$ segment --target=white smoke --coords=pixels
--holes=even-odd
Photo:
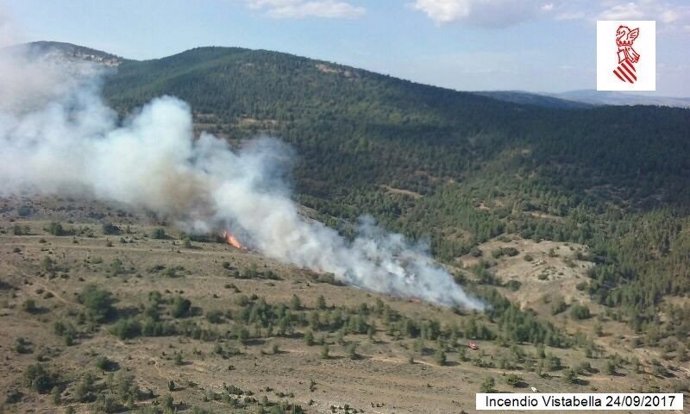
[[[209,232],[228,228],[246,237],[245,241],[264,255],[299,266],[332,273],[341,281],[372,291],[417,298],[444,305],[483,309],[482,302],[468,296],[422,247],[410,245],[401,235],[386,233],[367,218],[361,220],[357,237],[350,242],[329,227],[300,215],[280,174],[291,159],[291,150],[277,140],[265,138],[254,140],[235,151],[224,141],[207,133],[194,140],[190,108],[183,102],[170,96],[155,99],[130,118],[119,124],[116,115],[100,99],[92,67],[81,65],[58,69],[50,59],[28,59],[24,56],[4,54],[0,62],[0,194],[68,194],[115,201],[149,209],[172,218],[186,231]]]

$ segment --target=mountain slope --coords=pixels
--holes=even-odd
[[[620,185],[622,180],[635,180],[641,168],[652,174],[683,174],[689,165],[678,156],[688,151],[681,129],[687,126],[687,111],[658,108],[611,108],[564,110],[503,102],[473,94],[416,84],[352,68],[279,53],[232,48],[199,48],[167,58],[143,62],[126,62],[106,84],[105,93],[116,108],[126,111],[164,93],[175,95],[190,103],[198,118],[211,129],[234,136],[241,136],[261,130],[278,133],[301,149],[312,150],[317,143],[336,146],[336,152],[345,157],[357,155],[357,162],[371,161],[377,163],[388,157],[396,161],[390,170],[376,169],[377,184],[393,184],[389,180],[401,180],[411,190],[425,192],[424,184],[404,171],[420,168],[436,178],[461,180],[476,164],[481,164],[505,150],[522,146],[531,147],[533,159],[539,157],[538,167],[542,168],[553,156],[561,158],[559,168],[581,168],[612,184]],[[663,144],[647,139],[662,134]],[[368,173],[356,178],[370,182],[372,176]],[[625,182],[637,188],[640,182]]]
[[[649,339],[653,345],[660,337],[678,335],[676,321],[669,317],[660,325],[658,313],[669,294],[680,297],[690,292],[690,258],[685,254],[690,248],[689,188],[690,160],[690,111],[676,108],[641,107],[554,108],[505,102],[483,96],[417,84],[345,66],[280,53],[233,48],[199,48],[161,59],[139,62],[125,60],[105,82],[105,97],[123,114],[159,95],[172,94],[190,103],[198,128],[217,133],[234,141],[267,132],[293,144],[299,157],[294,174],[299,201],[332,225],[353,222],[361,213],[370,213],[387,226],[415,238],[429,238],[435,255],[450,263],[491,238],[505,234],[518,234],[525,238],[581,243],[589,246],[596,264],[583,287],[595,301],[618,310],[618,317],[637,329],[654,326],[664,332]],[[477,277],[485,278],[484,270],[478,269]],[[348,225],[339,228],[347,234]]]

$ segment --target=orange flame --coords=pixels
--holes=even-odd
[[[224,231],[223,236],[223,237],[227,243],[228,244],[239,250],[247,250],[245,246],[241,244],[237,238],[231,233],[228,231]]]

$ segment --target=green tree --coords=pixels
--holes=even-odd
[[[159,227],[160,228],[155,228],[151,233],[151,238],[156,239],[166,239],[167,237],[167,235],[164,229]]]
[[[571,310],[570,313],[572,318],[578,320],[588,319],[592,316],[591,315],[589,308],[585,305],[578,304],[571,306]]]
[[[447,358],[445,353],[442,348],[438,348],[435,353],[434,356],[434,360],[438,365],[442,366],[446,365],[447,361]]]
[[[330,357],[329,352],[330,354],[330,348],[328,344],[324,344],[322,347],[321,352],[321,359],[329,359]]]
[[[57,385],[59,378],[56,374],[49,371],[41,364],[34,364],[27,367],[24,373],[24,384],[39,393],[44,394],[49,392]]]
[[[126,270],[123,263],[119,258],[115,258],[111,263],[110,265],[110,269],[113,276],[117,276],[126,273]]]
[[[347,346],[346,352],[347,351],[348,359],[354,360],[359,359],[359,356],[357,352],[357,344],[353,342]]]
[[[302,306],[300,298],[297,295],[293,294],[293,295],[290,302],[290,307],[291,309],[296,311],[301,309]]]
[[[133,338],[137,337],[141,335],[142,331],[141,323],[137,319],[131,318],[119,319],[116,324],[109,331],[120,339],[124,340]]]
[[[63,227],[60,222],[51,222],[46,230],[48,231],[48,233],[54,236],[64,236],[68,234]]]
[[[180,366],[184,364],[184,360],[182,354],[178,352],[178,353],[175,354],[174,359],[174,363],[176,366]]]
[[[102,226],[102,231],[104,235],[117,235],[121,234],[121,229],[117,226],[111,223],[103,223]]]
[[[606,362],[605,370],[608,375],[615,375],[616,373],[617,366],[614,360],[608,359]]]
[[[314,345],[314,336],[312,331],[311,330],[307,330],[304,335],[304,340],[308,347]]]
[[[320,310],[325,310],[327,307],[326,301],[323,295],[319,295],[317,299],[317,303],[316,307]]]
[[[191,301],[181,296],[176,296],[174,300],[173,300],[171,313],[174,318],[182,318],[188,316],[190,312],[191,308]]]
[[[22,303],[22,308],[25,312],[33,314],[37,313],[41,310],[40,309],[36,304],[35,300],[33,299],[27,299]]]
[[[78,296],[79,302],[86,307],[89,316],[96,322],[104,322],[113,319],[117,316],[117,311],[113,306],[115,300],[110,292],[95,285],[91,284],[85,287]]]

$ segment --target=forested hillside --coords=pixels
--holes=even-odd
[[[331,226],[350,221],[367,212],[389,227],[415,238],[429,238],[435,255],[449,264],[478,244],[503,233],[514,233],[526,238],[577,242],[590,246],[594,263],[586,288],[596,301],[612,308],[615,315],[646,335],[649,346],[670,335],[687,342],[690,329],[690,304],[664,300],[666,296],[686,296],[690,291],[690,181],[690,110],[655,107],[565,108],[509,103],[483,96],[417,84],[349,67],[279,53],[235,48],[199,48],[166,58],[144,62],[124,61],[105,82],[106,99],[123,114],[164,93],[189,101],[199,128],[236,140],[267,132],[293,144],[300,158],[294,175],[299,202],[316,210]]]

